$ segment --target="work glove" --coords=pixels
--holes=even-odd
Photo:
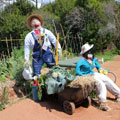
[[[103,74],[103,69],[101,67],[98,71],[98,72]]]
[[[109,74],[108,73],[108,70],[101,68],[99,69],[99,73],[101,73],[105,75]]]
[[[59,48],[58,51],[58,55],[59,57],[62,56],[62,49]]]
[[[39,80],[41,76],[41,74],[39,75],[37,75],[33,77],[33,80]]]
[[[104,70],[104,75],[107,75],[109,71],[105,69]]]

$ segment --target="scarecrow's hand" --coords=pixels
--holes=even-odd
[[[105,69],[104,70],[104,75],[107,75],[109,71]]]
[[[104,73],[104,69],[102,68],[101,67],[98,71],[98,72],[103,74]]]
[[[58,56],[62,56],[62,49],[59,48],[58,51]]]
[[[99,69],[99,73],[101,73],[105,75],[109,74],[108,73],[108,70],[101,68]]]

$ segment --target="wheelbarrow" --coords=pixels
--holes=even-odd
[[[79,105],[84,102],[85,103],[87,108],[90,104],[91,106],[91,100],[89,96],[92,91],[95,87],[95,80],[93,80],[92,76],[87,76],[81,77],[79,76],[74,78],[72,75],[70,78],[69,73],[67,75],[67,71],[66,73],[64,73],[65,71],[59,68],[60,67],[56,68],[55,66],[54,70],[50,71],[47,75],[48,79],[46,81],[46,94],[51,95],[52,95],[57,98],[58,103],[60,103],[62,105],[65,112],[71,115],[75,112],[75,108],[78,104]],[[92,80],[93,81],[89,81],[91,77]],[[55,72],[55,76],[53,73]],[[60,71],[57,73],[58,72],[55,71]],[[56,75],[58,74],[58,76]]]
[[[93,90],[94,91],[96,88],[96,83],[91,82],[92,86],[87,85],[85,88],[81,86],[77,87],[79,86],[65,86],[64,90],[59,93],[58,94],[58,102],[62,104],[63,106],[64,111],[68,114],[71,115],[75,112],[75,110],[76,106],[81,104],[84,103],[86,107],[89,107],[91,105],[91,101],[92,101],[90,97],[89,96]],[[116,76],[113,72],[109,72],[109,74],[112,74],[115,78],[114,82],[116,82],[117,78],[116,80]]]
[[[75,112],[75,110],[76,106],[81,104],[84,103],[85,103],[85,104],[88,108],[91,104],[91,98],[89,96],[92,91],[88,88],[87,92],[85,92],[81,89],[83,88],[74,87],[66,86],[63,91],[57,94],[58,96],[58,102],[62,104],[63,106],[64,111],[68,114],[71,115]],[[76,62],[81,58],[79,57],[75,57],[77,58],[73,58],[65,61],[59,61],[58,64],[59,66],[69,68],[69,67],[71,68],[75,68],[76,64]],[[115,76],[115,78],[114,82],[116,83],[117,78],[115,74],[109,70],[108,71],[108,72],[111,76],[112,74],[114,78]],[[52,64],[50,65],[54,65],[56,64]]]
[[[92,92],[88,90],[87,91],[89,92],[83,92],[82,88],[74,87],[72,87],[66,86],[62,92],[58,93],[58,102],[61,103],[62,103],[65,114],[66,113],[70,115],[72,115],[75,111],[76,106],[81,104],[84,103],[85,103],[86,107],[89,107],[91,104],[91,97],[90,99],[89,94]]]

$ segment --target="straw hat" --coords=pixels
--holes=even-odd
[[[32,18],[38,18],[40,20],[41,24],[42,27],[44,24],[44,22],[43,17],[37,14],[32,14],[34,15],[30,15],[27,19],[27,26],[31,29],[32,29],[31,22]]]
[[[80,54],[83,54],[90,50],[92,48],[93,48],[94,45],[92,45],[94,44],[90,45],[86,43],[87,44],[85,44],[82,46]]]

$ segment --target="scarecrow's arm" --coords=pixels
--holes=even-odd
[[[27,36],[25,37],[24,48],[24,57],[25,61],[29,61],[30,51],[30,43],[29,36]]]
[[[57,40],[53,33],[51,31],[47,30],[48,34],[47,34],[50,41],[54,46],[56,49],[57,47]],[[61,46],[59,42],[58,47],[58,49],[61,49]]]
[[[95,58],[95,64],[98,71],[99,71],[100,68],[101,70],[101,66]]]

